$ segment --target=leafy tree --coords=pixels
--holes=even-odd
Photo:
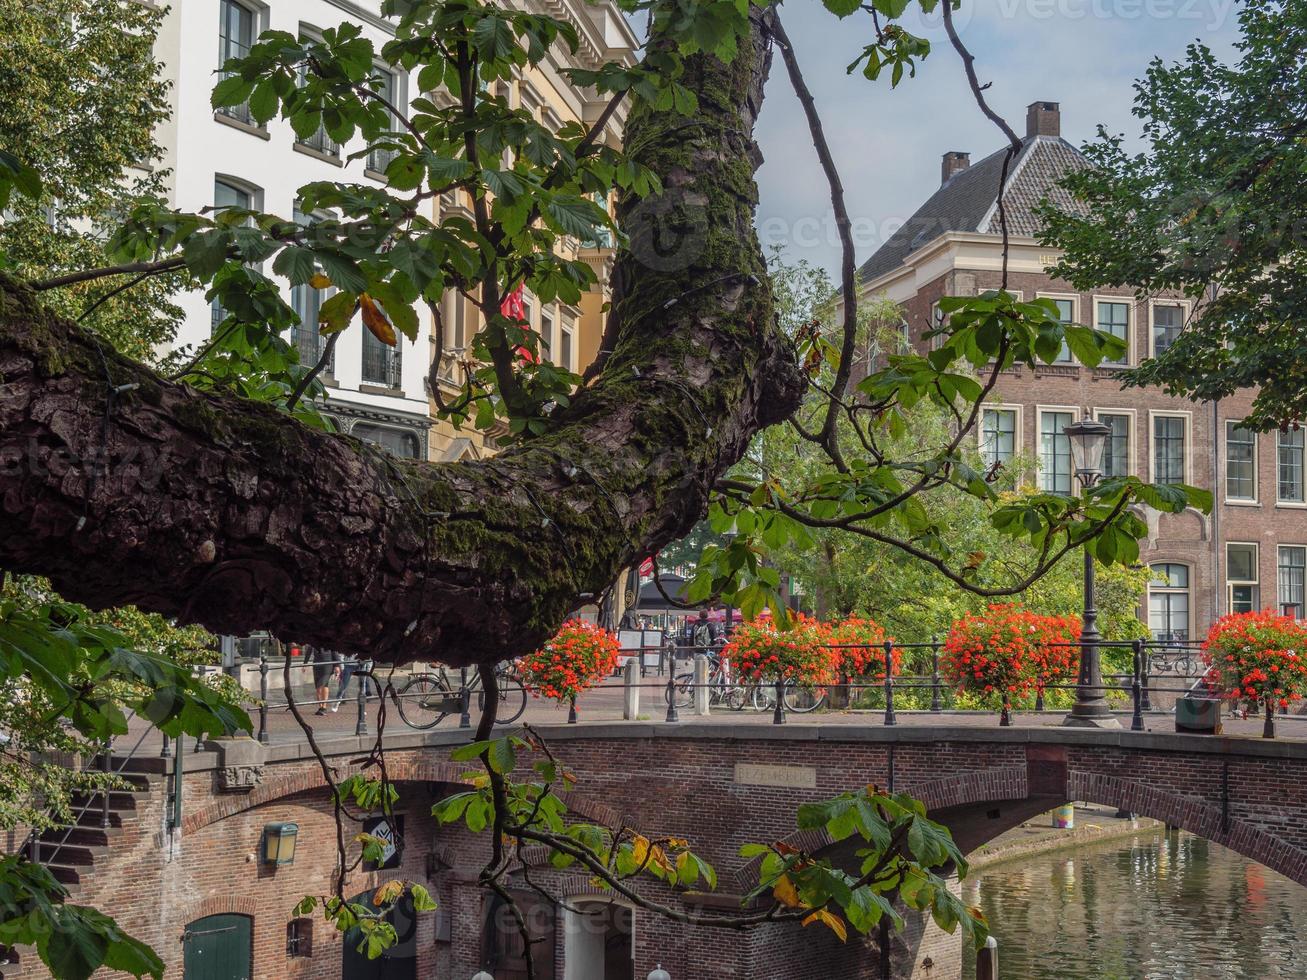
[[[900,350],[863,365],[847,213],[822,130],[778,10],[732,0],[620,0],[625,11],[650,14],[650,39],[640,64],[570,72],[612,98],[597,124],[552,132],[501,96],[496,83],[579,41],[566,21],[471,0],[385,0],[398,30],[379,51],[348,23],[310,40],[268,31],[214,89],[215,107],[246,103],[258,122],[280,115],[302,135],[318,130],[392,154],[385,188],[330,181],[300,188],[301,211],[331,215],[311,224],[240,208],[193,216],[138,203],[108,243],[118,265],[32,281],[0,275],[0,458],[0,563],[17,572],[46,575],[62,595],[97,609],[127,603],[238,635],[261,629],[398,664],[418,658],[479,665],[488,706],[497,704],[493,662],[535,650],[581,600],[692,527],[710,507],[717,532],[733,522],[740,535],[726,548],[705,549],[699,586],[753,612],[774,601],[778,575],[764,554],[836,528],[913,554],[959,584],[983,594],[1013,594],[1088,541],[1104,561],[1130,562],[1145,527],[1128,508],[1137,501],[1170,512],[1206,500],[1197,490],[1109,478],[1079,498],[1044,493],[1003,499],[967,456],[982,403],[1005,368],[1055,360],[1065,342],[1086,365],[1120,353],[1119,341],[1086,327],[1061,325],[1051,301],[1020,302],[1007,290],[944,302],[951,319],[928,356]],[[323,430],[311,400],[334,342],[357,321],[387,345],[415,335],[422,309],[442,332],[437,300],[450,289],[477,305],[484,319],[466,384],[440,411],[479,427],[507,422],[512,445],[493,459],[442,465],[399,459]],[[844,238],[839,327],[784,330],[754,228],[753,131],[772,52],[778,53],[807,113]],[[171,378],[114,351],[40,302],[54,291],[126,275],[151,277],[186,271],[229,313],[210,344]],[[850,796],[821,819],[871,844],[857,886],[780,857],[803,911],[873,922],[863,884],[941,914],[942,891],[920,873],[954,858],[914,805],[872,792]],[[523,283],[542,299],[576,300],[595,274],[559,246],[610,231],[621,234],[604,355],[584,381],[529,358],[540,338],[500,311],[503,296]],[[1026,581],[985,586],[952,549],[923,500],[953,493],[980,500],[994,529],[1035,551]],[[490,855],[481,880],[494,890],[511,867],[504,840],[527,834],[519,810],[545,797],[507,778],[512,744],[490,739],[491,709],[471,750],[484,763]],[[825,2],[838,17],[856,17],[868,40],[857,66],[868,79],[900,83],[930,51],[899,22],[907,1]],[[760,429],[791,417],[792,432],[825,457],[804,484],[724,477]],[[235,726],[208,694],[161,664],[112,652],[102,636],[86,669],[110,663],[167,692],[177,712],[160,719],[165,729]],[[327,349],[318,365],[301,365],[283,336],[296,317],[263,267],[293,284],[337,289],[320,313]],[[12,672],[45,670],[75,694],[71,707],[91,731],[101,718],[52,651],[28,661],[20,645],[8,661]],[[0,198],[41,193],[41,182],[15,145],[0,157]],[[954,419],[937,444],[897,450],[925,403]],[[377,60],[417,74],[416,94],[405,107],[385,100]],[[450,191],[471,197],[473,218],[430,219],[433,200]],[[600,142],[601,123],[627,99],[626,152]],[[364,914],[344,903],[345,837],[330,915],[342,927]],[[356,782],[348,791],[357,806],[394,807],[388,787]],[[952,3],[917,0],[923,11],[939,8],[986,112],[969,54],[952,31]],[[594,202],[594,194],[617,193],[616,222]],[[826,403],[800,405],[806,388],[825,394]],[[26,937],[50,922],[39,907]]]
[[[13,197],[0,224],[0,265],[27,279],[43,279],[109,264],[108,238],[130,207],[162,197],[168,172],[159,166],[162,153],[154,134],[169,115],[168,84],[160,78],[152,47],[164,11],[146,4],[97,3],[92,0],[0,0],[0,141],[0,147],[18,155],[44,186],[42,195]],[[121,293],[122,282],[93,280],[47,294],[50,309],[80,321],[129,356],[148,361],[174,337],[180,311],[169,299],[187,278],[178,274],[148,278]]]
[[[1122,136],[1103,132],[1085,150],[1093,168],[1070,175],[1064,183],[1084,208],[1070,213],[1047,208],[1045,241],[1066,251],[1055,273],[1084,288],[1106,284],[1137,286],[1142,296],[1175,289],[1194,299],[1194,310],[1178,339],[1162,354],[1127,373],[1128,384],[1162,386],[1171,394],[1210,401],[1246,388],[1258,390],[1246,426],[1262,430],[1300,423],[1307,415],[1307,358],[1303,354],[1307,327],[1307,185],[1302,178],[1307,169],[1307,7],[1289,0],[1251,0],[1240,7],[1238,57],[1233,64],[1222,63],[1207,46],[1195,41],[1182,61],[1168,65],[1156,59],[1137,86],[1133,113],[1142,120],[1146,151],[1127,154]]]

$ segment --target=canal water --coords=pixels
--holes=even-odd
[[[1186,833],[1160,831],[1015,859],[979,871],[963,882],[963,899],[982,908],[999,943],[1000,980],[1262,980],[1273,978],[1307,979],[1307,889],[1218,845]],[[964,964],[963,980],[975,978],[974,961]]]

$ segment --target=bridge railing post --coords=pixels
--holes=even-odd
[[[270,740],[267,724],[268,718],[268,665],[266,652],[261,650],[259,660],[260,690],[259,724],[258,741],[262,744],[268,744]]]
[[[1131,726],[1132,731],[1144,731],[1142,691],[1143,645],[1141,640],[1135,639],[1132,644],[1133,656],[1132,689],[1133,711]]]
[[[940,645],[936,637],[932,636],[931,640],[932,654],[932,689],[931,712],[942,712],[942,689],[939,668],[939,655]]]
[[[467,729],[471,727],[470,713],[471,693],[468,684],[467,667],[460,667],[460,696],[461,700],[459,725],[459,729]]]
[[[1142,710],[1147,712],[1152,710],[1149,681],[1150,675],[1150,657],[1147,644],[1143,644],[1143,651],[1141,675],[1141,702]]]
[[[358,682],[356,693],[356,736],[364,736],[368,734],[368,725],[366,713],[366,696],[368,680],[368,673],[359,670]]]
[[[665,688],[666,694],[667,708],[665,718],[666,723],[674,723],[679,722],[679,715],[677,707],[677,693],[674,674],[669,672]]]
[[[773,724],[780,725],[786,723],[784,698],[785,690],[785,680],[778,678],[775,683],[775,696],[776,700],[773,718]]]
[[[883,643],[885,656],[885,677],[884,684],[885,702],[884,725],[889,726],[896,726],[897,724],[894,702],[893,655],[894,645],[892,640],[887,640]]]

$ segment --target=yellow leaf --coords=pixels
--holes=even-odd
[[[814,922],[820,922],[824,924],[839,937],[842,942],[847,942],[847,931],[843,920],[824,909],[819,909],[804,919],[801,924],[805,927]]]
[[[666,854],[662,848],[655,845],[651,848],[650,855],[650,863],[669,875],[673,873],[673,867]]]
[[[393,879],[380,886],[373,895],[372,904],[379,907],[398,899],[403,892],[405,887],[403,880]]]
[[[316,289],[324,289],[328,288],[332,285],[332,281],[325,274],[318,272],[311,276],[309,281],[309,285]]]
[[[773,896],[783,905],[790,907],[798,907],[800,903],[796,889],[790,878],[786,875],[782,875],[773,886]]]
[[[360,295],[359,299],[364,324],[375,337],[382,343],[388,346],[395,346],[397,342],[397,337],[390,323],[375,302],[367,293]]]
[[[635,834],[632,840],[632,857],[638,866],[643,866],[646,862],[646,858],[648,857],[650,844],[649,840],[641,835]]]

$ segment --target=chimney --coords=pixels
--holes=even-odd
[[[941,186],[946,183],[957,173],[968,168],[970,164],[969,153],[962,151],[950,151],[943,154],[941,169]]]
[[[1027,139],[1037,136],[1060,137],[1060,108],[1059,103],[1042,101],[1031,103],[1027,108]]]

